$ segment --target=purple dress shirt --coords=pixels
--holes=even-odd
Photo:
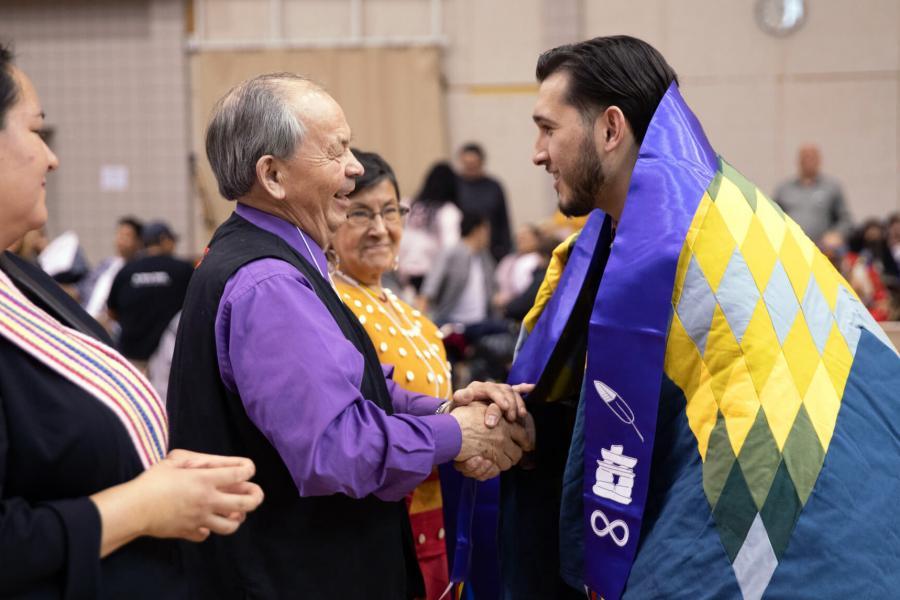
[[[399,500],[425,479],[435,465],[454,459],[461,447],[461,430],[452,415],[433,415],[441,401],[433,397],[406,392],[390,379],[390,369],[383,366],[395,413],[390,416],[359,392],[364,370],[364,358],[346,338],[303,274],[279,259],[261,259],[244,265],[228,279],[216,313],[215,333],[219,370],[226,388],[240,395],[248,416],[280,454],[302,497],[341,493],[357,498],[372,494],[384,500]],[[322,249],[308,236],[278,217],[238,203],[236,213],[257,226],[282,238],[327,277],[327,263]]]

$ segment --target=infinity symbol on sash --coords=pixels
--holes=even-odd
[[[607,516],[600,510],[595,510],[592,514],[590,519],[592,528],[595,534],[599,537],[604,537],[609,535],[615,544],[620,547],[624,547],[627,543],[629,539],[629,529],[626,523],[619,519],[610,522]],[[602,520],[604,524],[604,529],[598,529],[596,522],[598,518]],[[620,536],[616,534],[617,530],[621,532]]]

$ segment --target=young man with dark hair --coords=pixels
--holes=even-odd
[[[504,599],[584,598],[679,598],[891,597],[900,584],[900,542],[893,515],[899,467],[900,363],[896,351],[839,274],[791,219],[712,149],[700,125],[680,95],[675,72],[654,48],[635,38],[614,35],[556,48],[541,55],[536,69],[540,87],[533,115],[538,132],[533,161],[552,175],[563,213],[589,216],[585,227],[556,250],[534,307],[524,320],[521,344],[509,380],[538,382],[527,400],[536,423],[536,452],[502,477],[501,548]]]

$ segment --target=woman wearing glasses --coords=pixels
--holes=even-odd
[[[382,285],[383,274],[397,267],[398,247],[403,234],[403,220],[409,209],[399,203],[399,188],[391,167],[377,154],[353,150],[366,171],[357,180],[346,222],[338,229],[332,240],[335,285],[342,299],[363,324],[377,351],[381,363],[394,367],[393,378],[398,385],[410,391],[449,400],[451,395],[450,371],[440,333],[436,326],[421,313],[402,301],[390,290]],[[440,484],[436,470],[407,497],[418,560],[425,580],[428,598],[438,598],[449,583]]]

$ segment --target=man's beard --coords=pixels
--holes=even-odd
[[[596,207],[596,203],[605,178],[599,156],[592,138],[586,131],[578,148],[578,154],[571,178],[566,178],[565,182],[570,189],[571,198],[564,204],[561,198],[559,204],[559,211],[566,216],[575,217],[587,215]]]

